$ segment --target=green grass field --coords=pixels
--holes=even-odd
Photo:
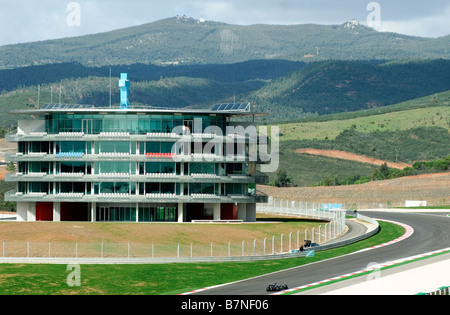
[[[334,140],[339,134],[345,130],[352,129],[365,133],[407,130],[418,127],[439,127],[450,130],[450,106],[441,106],[421,108],[382,114],[345,119],[340,119],[325,121],[317,121],[288,123],[279,125],[281,134],[280,141],[299,140],[299,139],[306,140]]]
[[[379,233],[369,239],[344,247],[316,253],[315,257],[252,262],[232,263],[166,264],[122,265],[80,265],[81,286],[68,286],[67,279],[71,279],[72,269],[67,270],[67,265],[37,264],[0,264],[0,295],[174,295],[205,287],[239,280],[343,255],[368,247],[387,242],[397,238],[404,233],[404,229],[397,225],[385,222],[379,222],[381,229]]]

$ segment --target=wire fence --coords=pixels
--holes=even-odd
[[[323,205],[328,203],[320,202],[313,202],[293,200],[287,200],[275,198],[269,196],[267,205],[277,207],[298,209],[308,211],[308,210],[313,211],[321,209]],[[379,202],[375,201],[359,202],[340,202],[340,204],[342,209],[352,210],[375,209],[387,209],[399,207],[405,207],[405,201],[397,201],[393,202],[389,201]]]
[[[291,203],[289,207],[257,205],[257,212],[276,214],[294,215],[299,217],[323,220],[324,224],[307,229],[294,229],[282,231],[262,239],[248,239],[237,242],[228,241],[222,242],[196,243],[158,244],[129,242],[115,242],[103,241],[99,242],[35,241],[25,241],[3,240],[1,257],[35,257],[58,258],[143,258],[186,257],[230,257],[271,255],[289,252],[293,250],[298,250],[308,239],[312,243],[326,243],[343,233],[345,228],[345,211],[327,211],[296,207]]]
[[[2,257],[37,257],[60,258],[148,258],[179,257],[219,257],[272,255],[291,251],[300,247],[307,240],[321,243],[331,240],[333,236],[333,224],[329,223],[315,228],[286,233],[277,234],[263,239],[245,240],[234,242],[229,241],[224,243],[214,242],[200,244],[196,243],[160,244],[146,244],[131,242],[83,242],[51,241],[47,242],[37,241],[19,241],[3,240],[2,245]]]

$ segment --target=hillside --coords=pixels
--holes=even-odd
[[[386,106],[432,94],[450,90],[450,60],[426,60],[424,61],[389,62],[335,61],[312,63],[288,75],[273,81],[253,93],[249,97],[254,103],[258,104],[262,111],[270,111],[272,117],[280,117],[293,119],[308,116],[312,113],[321,115],[333,113],[355,111]]]
[[[130,100],[132,105],[142,104],[161,107],[185,107],[210,108],[213,104],[221,102],[248,101],[255,105],[255,111],[271,112],[263,122],[283,121],[334,113],[375,109],[380,110],[385,106],[444,91],[450,90],[450,60],[437,60],[392,62],[370,61],[328,61],[308,63],[280,60],[252,60],[238,63],[209,65],[163,66],[137,64],[105,67],[89,67],[76,63],[51,64],[4,70],[0,70],[0,108],[17,109],[36,107],[38,102],[38,85],[40,85],[40,104],[48,102],[59,102],[59,93],[61,88],[61,102],[66,103],[104,105],[109,104],[109,74],[111,69],[112,80],[112,104],[117,104],[119,97],[117,81],[120,72],[128,72],[132,81]],[[4,127],[14,124],[8,115],[2,114],[0,120]]]
[[[98,66],[141,63],[146,64],[214,64],[233,63],[256,59],[280,59],[300,61],[311,61],[335,59],[348,60],[393,60],[413,58],[450,58],[450,36],[434,39],[409,36],[392,33],[379,32],[358,23],[345,23],[338,25],[320,25],[310,24],[285,26],[281,25],[234,25],[211,21],[202,22],[186,17],[174,17],[142,25],[104,33],[88,35],[79,37],[11,45],[0,47],[0,68],[10,68],[51,63],[78,61],[84,65]]]
[[[258,186],[259,190],[277,199],[324,203],[342,203],[346,208],[351,209],[359,208],[364,209],[375,209],[381,207],[405,207],[405,200],[426,200],[428,205],[433,206],[448,205],[450,198],[450,190],[448,189],[450,181],[450,173],[440,173],[438,174],[429,174],[417,176],[404,177],[390,180],[371,182],[365,184],[328,187],[301,187],[281,188],[266,186]]]
[[[450,35],[434,39],[408,36],[392,33],[379,32],[353,21],[337,25],[234,25],[211,21],[200,21],[182,16],[178,16],[146,24],[108,32],[77,37],[4,46],[0,48],[0,108],[17,109],[37,106],[37,85],[41,88],[40,103],[59,101],[60,88],[62,102],[101,105],[109,104],[109,72],[113,78],[113,105],[118,102],[117,78],[120,72],[128,72],[133,83],[130,94],[131,103],[163,107],[196,107],[208,108],[217,102],[251,101],[256,111],[271,112],[263,122],[283,121],[307,117],[381,107],[443,91],[450,90]],[[1,116],[0,123],[11,127],[10,117]]]
[[[417,127],[439,127],[450,130],[450,90],[445,92],[435,94],[380,108],[315,117],[307,119],[301,119],[279,125],[282,136],[279,141],[300,140],[334,140],[340,134],[347,130],[355,130],[359,132],[369,133],[386,131],[391,132],[402,130],[406,130]]]
[[[355,161],[337,156],[312,155],[305,152],[313,149],[331,151],[341,151],[387,162],[411,164],[419,160],[436,160],[450,155],[450,91],[437,94],[382,108],[379,113],[376,109],[311,118],[307,121],[299,121],[280,125],[280,169],[285,169],[291,177],[295,185],[302,186],[316,185],[325,178],[337,178],[344,182],[348,177],[369,176],[379,167],[368,160]],[[277,174],[273,173],[268,175],[273,183]]]

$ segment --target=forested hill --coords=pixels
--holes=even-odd
[[[182,77],[195,78],[201,78],[225,83],[242,82],[254,80],[272,80],[286,75],[302,68],[306,65],[304,62],[298,62],[283,60],[250,60],[248,61],[231,64],[218,64],[198,65],[162,66],[147,64],[118,65],[98,67],[91,67],[85,66],[77,62],[71,63],[59,63],[0,70],[0,91],[7,92],[12,91],[20,87],[44,85],[57,83],[65,79],[72,79],[76,80],[88,77],[108,77],[111,75],[114,79],[118,77],[121,72],[126,72],[130,74],[130,78],[133,82],[152,81],[156,81],[166,78]]]
[[[0,69],[61,62],[78,62],[84,65],[98,66],[141,63],[148,64],[213,64],[234,63],[257,59],[281,59],[297,61],[313,61],[333,59],[350,60],[365,60],[380,59],[393,60],[413,58],[441,58],[450,59],[450,36],[435,38],[425,38],[401,35],[394,33],[378,32],[355,21],[351,21],[338,25],[317,25],[313,24],[295,25],[234,25],[210,21],[201,22],[188,17],[174,17],[147,24],[104,33],[54,40],[4,46],[0,47]]]
[[[174,17],[139,26],[93,35],[4,46],[0,47],[0,123],[7,127],[15,123],[16,117],[6,114],[11,109],[35,108],[46,102],[54,102],[101,105],[109,104],[110,84],[110,70],[112,78],[112,104],[117,104],[120,98],[116,80],[121,72],[128,72],[132,83],[130,94],[131,104],[178,108],[186,107],[209,108],[218,102],[251,101],[254,110],[270,112],[269,121],[285,121],[311,116],[376,108],[445,91],[450,90],[450,35],[438,38],[423,38],[376,31],[353,21],[337,25],[256,25],[242,26],[209,21],[200,21],[185,17]],[[40,91],[38,104],[38,86]]]
[[[288,120],[310,115],[312,113],[320,115],[381,107],[445,91],[450,90],[450,60],[415,60],[417,61],[394,62],[337,61],[312,63],[288,75],[273,81],[253,93],[248,97],[253,102],[258,105],[261,111],[270,111],[273,118],[277,117],[281,120]]]

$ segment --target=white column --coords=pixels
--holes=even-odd
[[[91,205],[91,222],[96,222],[96,202],[92,202]]]
[[[17,202],[17,221],[27,221],[28,207],[28,202]]]
[[[217,203],[213,204],[213,219],[216,220],[220,220],[221,218],[221,208],[220,203]]]
[[[60,222],[61,218],[60,207],[60,202],[53,202],[53,221],[56,222]]]
[[[139,222],[139,218],[138,220],[139,214],[139,203],[136,203],[136,211],[135,209],[136,213],[136,222]],[[139,186],[138,184],[137,186]]]
[[[36,202],[28,202],[27,213],[27,221],[36,221]]]
[[[247,220],[247,208],[245,203],[240,203],[236,206],[238,207],[238,219],[243,221],[246,222]]]
[[[178,204],[178,222],[180,223],[184,222],[183,217],[184,219],[184,204],[180,202]]]

